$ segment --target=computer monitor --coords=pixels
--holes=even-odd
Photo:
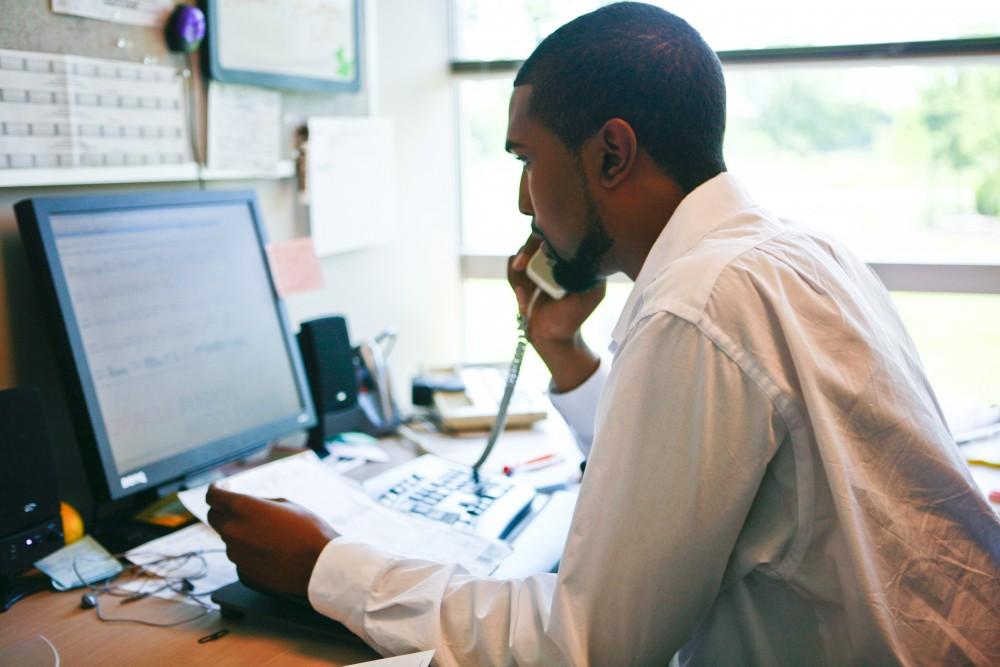
[[[315,425],[315,414],[298,349],[266,259],[265,236],[254,192],[189,192],[27,199],[15,205],[19,229],[50,328],[75,427],[96,494],[110,501],[189,476],[263,448],[269,441]]]

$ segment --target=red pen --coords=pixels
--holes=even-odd
[[[503,475],[510,476],[516,472],[524,472],[531,471],[559,464],[564,461],[563,457],[554,453],[550,453],[530,459],[518,464],[503,466]]]

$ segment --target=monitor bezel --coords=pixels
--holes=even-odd
[[[24,200],[15,205],[19,229],[52,338],[52,343],[74,428],[93,489],[99,500],[115,500],[180,480],[261,450],[273,440],[316,426],[316,415],[299,348],[292,330],[284,300],[278,292],[266,250],[267,239],[254,190],[234,191],[196,191],[136,193],[71,197],[43,197]],[[228,205],[241,204],[247,207],[258,242],[258,247],[302,406],[302,410],[237,434],[214,440],[187,451],[129,470],[119,470],[111,450],[90,370],[51,223],[51,216],[155,208]]]

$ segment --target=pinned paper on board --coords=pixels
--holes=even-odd
[[[281,96],[279,92],[247,86],[210,82],[208,97],[208,167],[220,169],[245,169],[265,172],[274,170],[280,159]]]
[[[395,182],[394,135],[392,121],[380,118],[319,117],[308,120],[307,167],[306,186],[308,193],[310,227],[317,254],[321,257],[384,244],[393,239],[395,232]]]
[[[268,243],[267,254],[278,292],[283,297],[288,295],[322,288],[325,284],[320,264],[311,238],[307,237],[286,241]]]
[[[129,0],[125,3],[121,0],[51,0],[52,12],[73,15],[119,23],[155,27],[164,26],[176,0]]]
[[[0,49],[0,169],[102,167],[121,167],[182,164],[191,161],[190,140],[185,111],[186,100],[181,78],[176,68],[49,53],[29,52]]]

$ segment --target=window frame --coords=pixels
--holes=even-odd
[[[990,61],[1000,63],[1000,35],[988,37],[805,47],[782,47],[757,49],[718,51],[717,55],[724,66],[789,66],[818,63],[870,64],[884,62],[911,61],[939,62],[959,59],[974,62]],[[890,291],[1000,294],[1000,264],[888,263],[867,263]],[[455,85],[456,113],[460,117],[457,89],[460,81],[515,74],[523,60],[471,60],[451,59],[450,73]],[[464,252],[464,244],[460,258],[462,279],[504,279],[506,275],[506,256]],[[459,165],[459,196],[462,196],[462,169]],[[452,41],[456,40],[452,24]],[[622,275],[612,278],[626,280]]]

